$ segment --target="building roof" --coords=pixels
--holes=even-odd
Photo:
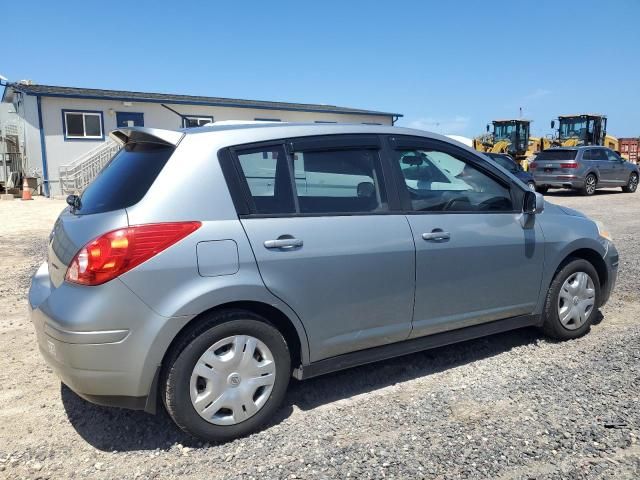
[[[110,90],[57,86],[19,83],[9,83],[6,87],[1,101],[11,102],[14,92],[22,92],[27,95],[108,100],[177,104],[200,105],[240,108],[317,112],[322,113],[388,116],[403,117],[398,113],[386,112],[330,105],[281,102],[201,96],[115,90]]]

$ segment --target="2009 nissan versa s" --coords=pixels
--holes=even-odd
[[[602,225],[570,209],[549,204],[505,170],[481,154],[438,135],[410,129],[360,125],[247,124],[204,127],[181,131],[129,127],[111,133],[124,146],[79,198],[73,196],[55,224],[49,243],[48,259],[34,275],[28,297],[41,354],[70,388],[93,403],[155,411],[160,401],[180,428],[206,440],[225,440],[252,432],[272,416],[284,397],[290,377],[302,379],[369,362],[520,327],[538,326],[555,339],[571,339],[585,334],[615,285],[619,255]]]

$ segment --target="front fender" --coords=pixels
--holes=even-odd
[[[542,286],[543,286],[536,311],[538,313],[542,313],[547,292],[558,268],[564,260],[579,250],[590,250],[596,252],[599,256],[604,257],[607,251],[605,244],[599,240],[600,238],[596,224],[586,217],[575,216],[564,213],[561,208],[551,204],[553,208],[548,208],[538,217],[545,237],[545,251]]]

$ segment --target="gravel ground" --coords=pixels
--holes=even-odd
[[[613,233],[621,256],[619,282],[610,303],[602,310],[604,318],[586,337],[563,344],[547,341],[531,328],[362,367],[304,382],[293,381],[284,405],[270,427],[247,438],[221,445],[203,445],[179,432],[166,416],[92,406],[63,386],[39,356],[25,306],[29,277],[45,256],[46,237],[64,202],[40,199],[30,202],[0,202],[0,353],[0,477],[13,478],[347,478],[490,478],[495,479],[640,478],[640,313],[640,252],[637,236],[640,232],[640,196],[604,191],[589,199],[563,192],[546,196],[549,201],[576,208],[606,223]]]

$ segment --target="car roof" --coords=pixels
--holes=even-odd
[[[580,146],[566,147],[554,147],[547,149],[543,150],[545,151],[556,150],[562,150],[571,151],[589,149],[604,149],[609,147],[598,145],[578,145]]]
[[[213,135],[217,136],[222,133],[229,133],[228,137],[234,137],[234,141],[241,139],[238,143],[249,143],[274,139],[324,135],[347,134],[381,134],[417,136],[441,141],[452,144],[477,155],[479,152],[457,141],[440,134],[410,128],[382,125],[336,123],[300,123],[278,122],[226,122],[217,125],[214,123],[199,127],[166,130],[144,127],[128,127],[116,129],[110,133],[111,137],[121,142],[125,142],[129,138],[149,135],[175,145],[179,142],[179,139],[187,135]]]

